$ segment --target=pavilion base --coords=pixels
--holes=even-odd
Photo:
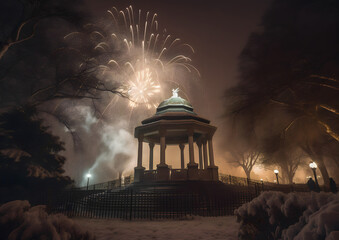
[[[166,181],[144,182],[134,182],[126,188],[138,192],[165,192],[186,193],[188,192],[206,194],[214,194],[219,193],[225,188],[225,184],[219,181],[205,181],[197,180],[177,181],[171,181]]]
[[[188,180],[198,180],[199,178],[198,164],[196,163],[189,163],[187,164],[188,174]]]
[[[157,170],[156,181],[168,181],[170,178],[170,170],[167,164],[158,164],[157,166]]]
[[[212,181],[217,181],[219,180],[218,171],[218,167],[216,166],[209,166],[207,169],[209,173],[209,176]]]
[[[144,167],[135,167],[134,172],[134,182],[142,182],[143,180],[145,169]]]

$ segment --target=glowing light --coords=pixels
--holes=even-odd
[[[309,167],[313,169],[316,169],[317,168],[317,164],[314,162],[313,162],[309,164]]]
[[[87,174],[86,175],[87,178],[91,178],[93,176],[89,173]]]
[[[275,174],[278,174],[279,172],[276,168],[274,171]]]
[[[129,106],[133,108],[138,106],[139,104],[143,104],[149,109],[156,105],[153,101],[152,103],[152,97],[160,92],[160,88],[161,88],[159,84],[153,80],[152,72],[147,67],[146,69],[139,71],[135,73],[135,77],[131,79],[126,87],[127,89],[128,87],[128,94],[130,98]]]

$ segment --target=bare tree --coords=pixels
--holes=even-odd
[[[19,5],[16,11],[21,12],[19,17],[16,22],[11,24],[7,23],[7,25],[11,25],[11,29],[0,38],[0,60],[3,58],[9,49],[16,45],[18,45],[31,39],[35,36],[37,27],[43,19],[58,17],[65,18],[70,18],[76,14],[73,12],[71,13],[67,11],[67,8],[64,8],[63,5],[68,5],[62,1],[56,2],[58,1],[48,0],[47,1],[41,0],[15,0]]]
[[[233,158],[233,161],[229,161],[229,163],[236,164],[234,165],[242,167],[248,179],[251,179],[250,175],[254,165],[258,163],[260,159],[260,152],[256,150],[252,149],[249,149],[245,151],[231,151],[231,154]]]
[[[301,164],[303,160],[304,160],[306,156],[304,152],[299,149],[297,149],[293,151],[287,151],[283,154],[282,154],[280,158],[283,156],[285,158],[278,161],[278,164],[282,170],[282,174],[287,181],[291,184],[293,183],[293,179],[295,175],[296,171]]]
[[[267,166],[279,166],[281,170],[281,174],[280,175],[284,181],[293,184],[293,179],[297,170],[299,166],[301,166],[304,160],[309,155],[300,147],[299,147],[296,139],[292,139],[286,138],[289,136],[277,136],[266,139],[264,154],[261,163]]]

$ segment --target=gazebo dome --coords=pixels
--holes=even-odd
[[[160,103],[156,111],[156,115],[158,115],[167,112],[187,112],[191,114],[195,114],[192,106],[187,100],[182,98],[178,96],[173,96],[168,99],[167,99]]]
[[[211,122],[210,121],[204,118],[198,116],[193,110],[191,103],[177,94],[177,90],[173,90],[173,96],[161,102],[157,108],[155,115],[142,121],[142,124],[147,124],[161,120],[186,120],[190,119],[209,124]]]

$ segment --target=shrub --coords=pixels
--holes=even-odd
[[[61,214],[55,214],[49,215],[45,210],[45,206],[42,205],[31,207],[28,201],[15,200],[4,204],[0,206],[0,239],[17,240],[17,239],[24,240],[29,240],[33,239],[36,240],[49,239],[72,240],[93,240],[95,239],[93,235],[87,231],[83,230],[80,226],[70,219]]]
[[[292,193],[286,194],[279,192],[265,192],[250,202],[243,205],[235,211],[237,217],[237,221],[240,222],[239,239],[295,239],[305,239],[309,240],[316,239],[325,239],[326,236],[337,236],[335,231],[339,231],[339,225],[337,221],[339,214],[339,195],[330,193]]]

